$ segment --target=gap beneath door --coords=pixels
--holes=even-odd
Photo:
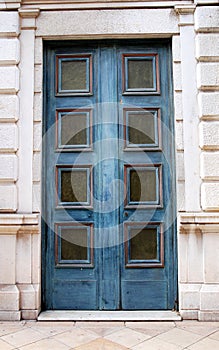
[[[164,310],[154,311],[87,311],[57,310],[51,310],[47,311],[42,311],[38,317],[38,321],[181,321],[182,319],[179,313],[175,311],[168,311]]]

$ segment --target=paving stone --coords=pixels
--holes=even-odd
[[[28,322],[27,325],[28,327],[44,334],[51,337],[51,336],[58,335],[58,334],[66,332],[67,330],[71,330],[75,325],[75,323],[73,322],[54,322],[50,321],[52,322]]]
[[[180,350],[183,348],[180,346],[176,346],[178,345],[168,343],[157,338],[152,338],[154,339],[151,339],[131,348],[133,350]]]
[[[19,350],[50,350],[48,349],[57,350],[69,350],[70,348],[70,347],[66,345],[54,340],[55,339],[45,339],[40,341],[39,341],[32,344],[27,345],[19,348]]]
[[[75,348],[75,350],[124,350],[128,349],[128,348],[115,343],[105,339],[97,339],[85,345],[83,345],[79,347]]]
[[[0,350],[10,350],[14,349],[14,346],[9,345],[9,344],[4,341],[0,339]]]
[[[150,338],[150,336],[143,334],[131,329],[125,328],[123,329],[118,331],[112,334],[105,337],[107,339],[124,346],[131,347],[129,346],[134,346]]]
[[[157,337],[159,339],[178,346],[185,347],[194,343],[203,338],[203,336],[191,332],[185,331],[181,329],[176,328],[162,334]]]
[[[64,344],[69,346],[73,348],[83,345],[92,341],[98,338],[98,336],[93,333],[89,332],[89,331],[84,329],[80,329],[75,327],[73,330],[62,333],[53,337],[53,339],[54,339],[63,343]]]
[[[204,350],[219,349],[219,342],[215,340],[208,338],[206,338],[188,347],[188,350]]]
[[[211,337],[209,338],[219,341],[219,331],[215,332],[209,336]]]
[[[25,345],[33,343],[37,341],[41,340],[47,336],[31,329],[26,328],[22,330],[15,333],[10,334],[2,337],[1,339],[14,346],[15,347],[19,347],[19,348]]]

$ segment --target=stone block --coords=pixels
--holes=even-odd
[[[218,211],[219,209],[219,183],[203,183],[201,187],[201,199],[202,209],[210,211],[210,210],[214,211],[214,210]]]
[[[200,125],[200,145],[202,149],[217,150],[219,149],[219,122],[217,121],[213,122],[201,122]]]
[[[0,212],[15,212],[17,209],[17,190],[16,186],[12,184],[8,185],[4,184],[5,185],[0,185]]]
[[[179,121],[183,120],[183,116],[182,99],[182,92],[176,92],[175,90],[174,95],[174,110],[175,120]]]
[[[31,280],[34,285],[36,285],[40,283],[41,281],[41,235],[39,234],[33,234],[32,237],[32,246],[31,253],[32,251],[31,265],[32,273]]]
[[[35,310],[36,306],[36,300],[35,291],[32,284],[18,284],[18,288],[20,292],[20,306],[21,310]]]
[[[203,283],[203,238],[202,233],[198,232],[192,233],[194,232],[190,232],[188,235],[188,261],[187,265],[188,273],[188,281],[192,283]]]
[[[35,93],[34,96],[34,121],[38,121],[42,122],[43,105],[42,98],[42,93]]]
[[[199,310],[200,308],[200,294],[201,284],[180,284],[179,289],[180,309],[187,310]]]
[[[19,311],[1,311],[0,309],[0,321],[20,321],[21,319],[21,312]]]
[[[0,284],[0,310],[3,311],[18,311],[19,309],[19,293],[18,289],[16,285],[4,285]]]
[[[0,12],[0,32],[2,37],[5,36],[18,36],[19,32],[19,16],[17,12],[7,11],[8,12],[4,11]]]
[[[18,92],[19,88],[19,71],[17,67],[15,66],[9,67],[0,67],[0,94],[8,93],[12,93],[16,94]]]
[[[218,228],[218,234],[214,234],[208,233],[204,234],[203,236],[204,266],[204,279],[205,283],[218,283],[219,285],[219,258],[218,260],[219,252],[219,225]]]
[[[219,312],[219,284],[207,284],[202,286],[200,296],[200,311],[208,311]]]
[[[206,90],[213,90],[218,89],[219,91],[219,63],[213,63],[215,62],[208,63],[204,62],[200,62],[197,66],[197,84],[199,89]]]
[[[182,152],[178,152],[176,156],[176,166],[177,180],[181,180],[181,181],[185,180],[184,163],[184,153]]]
[[[219,59],[219,34],[198,34],[196,38],[196,58],[200,61],[215,61]]]
[[[33,184],[33,212],[36,213],[40,213],[41,209],[41,184],[38,182],[34,183]]]
[[[219,152],[202,152],[201,157],[201,175],[202,179],[209,180],[219,180]]]
[[[39,152],[34,152],[33,155],[33,181],[40,181],[41,179],[41,153]]]
[[[97,35],[99,34],[103,36],[110,35],[133,34],[138,35],[143,34],[143,36],[157,34],[179,34],[178,19],[175,13],[174,9],[167,8],[159,9],[148,9],[136,9],[96,10],[92,10],[92,16],[90,10],[78,11],[42,11],[40,15],[36,20],[36,37],[51,36],[60,36],[60,34],[67,36],[82,35],[80,36]]]
[[[33,150],[36,151],[41,151],[42,139],[42,124],[38,122],[36,122],[34,123],[33,136]]]
[[[21,316],[22,320],[36,320],[38,316],[40,311],[38,310],[22,310],[21,312]]]
[[[4,154],[0,154],[0,181],[16,181],[17,179],[17,168],[18,166],[17,161],[17,157],[16,155],[8,154],[2,155]]]
[[[180,36],[173,36],[172,41],[172,54],[173,62],[181,62],[181,51]]]
[[[17,143],[18,143],[17,136],[17,128],[16,124],[10,123],[0,123],[0,152],[14,152],[16,151],[18,146]]]
[[[174,63],[173,66],[173,83],[174,91],[181,91],[182,89],[182,76],[181,67],[181,63]]]
[[[16,248],[16,235],[2,235],[1,233],[0,238],[0,272],[1,270],[0,277],[0,284],[15,284],[15,274],[16,254],[15,252]]]
[[[213,322],[218,322],[219,320],[219,310],[218,312],[216,311],[217,312],[212,311],[212,312],[199,311],[198,316],[198,320],[204,322],[212,321]]]
[[[35,301],[36,309],[39,309],[41,305],[41,289],[40,282],[37,284],[33,284],[33,286],[35,293]]]
[[[218,108],[219,102],[219,93],[215,92],[214,93],[212,92],[206,93],[208,92],[200,92],[198,95],[199,115],[201,117],[206,117],[210,118],[219,117],[219,112]]]
[[[195,15],[195,29],[198,31],[205,31],[207,32],[217,30],[218,32],[219,22],[219,7],[217,6],[201,6],[196,8]]]
[[[19,100],[17,95],[0,95],[0,122],[3,121],[17,121],[17,120],[19,116]]]
[[[10,64],[10,65],[14,64],[18,64],[20,59],[20,49],[19,40],[16,38],[10,39],[6,39],[0,38],[0,65],[4,65]]]
[[[179,234],[178,237],[178,261],[179,273],[178,277],[179,283],[187,283],[188,281],[188,234]],[[178,228],[180,224],[180,222],[179,221]]]
[[[185,211],[185,181],[178,181],[177,184],[177,210],[178,212]]]
[[[184,149],[183,132],[183,122],[181,121],[177,121],[175,125],[175,134],[176,150],[182,150]]]
[[[42,64],[43,62],[43,42],[42,38],[35,38],[35,55],[34,53],[35,59],[35,64]]]
[[[43,77],[42,70],[42,66],[41,64],[37,64],[36,66],[35,64],[34,75],[35,73],[34,86],[34,90],[35,94],[36,92],[40,93],[42,90],[42,85]]]
[[[20,284],[30,284],[31,282],[31,234],[25,233],[20,233],[17,235],[16,254],[16,282]]]
[[[180,310],[180,316],[181,316],[183,320],[197,320],[198,318],[198,311],[182,310]]]

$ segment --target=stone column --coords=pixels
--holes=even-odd
[[[33,176],[32,172],[33,164],[33,118],[34,96],[34,56],[35,34],[35,22],[36,18],[39,14],[39,9],[27,9],[19,8],[19,14],[21,18],[21,32],[20,36],[21,56],[19,68],[20,68],[20,90],[19,94],[20,102],[19,136],[19,168],[18,191],[18,211],[21,213],[31,213],[33,200],[32,191]]]
[[[219,82],[218,78],[219,66],[219,47],[218,43],[219,21],[219,9],[215,7],[186,5],[184,6],[176,6],[176,11],[179,15],[180,39],[181,47],[183,114],[184,131],[185,173],[185,213],[181,213],[179,223],[179,236],[178,240],[179,248],[179,306],[181,315],[185,319],[198,319],[202,321],[219,320],[219,266],[218,262],[219,242],[219,200],[218,171],[219,129],[218,98]]]
[[[197,95],[198,93],[196,79],[196,65],[197,65],[195,53],[195,40],[194,17],[195,5],[187,5],[185,6],[176,6],[175,9],[179,16],[180,39],[181,53],[182,95],[183,132],[184,148],[184,159],[185,181],[185,211],[187,212],[200,211],[200,184],[201,186],[199,167],[200,152],[198,139],[199,139],[198,131],[199,121],[197,103]]]

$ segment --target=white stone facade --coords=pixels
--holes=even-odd
[[[197,1],[121,2],[83,2],[79,5],[73,1],[62,1],[6,0],[0,2],[0,320],[36,319],[41,307],[41,240],[40,231],[41,195],[41,152],[43,97],[43,39],[73,40],[78,39],[115,38],[172,38],[172,51],[176,148],[178,246],[178,255],[179,311],[184,319],[219,320],[219,130],[219,1]]]

